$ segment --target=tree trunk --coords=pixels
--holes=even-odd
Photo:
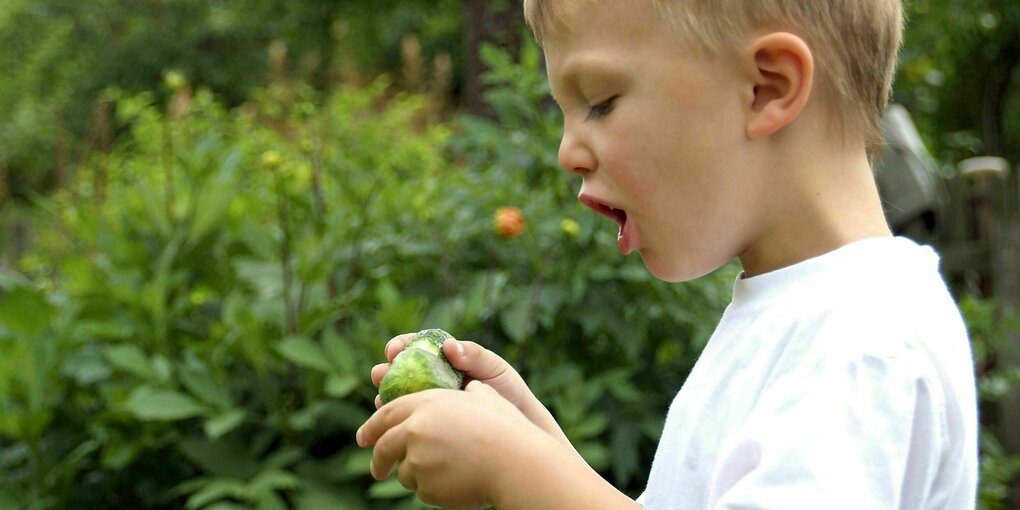
[[[465,70],[463,102],[469,112],[477,115],[493,118],[495,113],[483,98],[486,87],[481,78],[486,69],[480,58],[479,50],[483,44],[489,43],[502,47],[516,56],[519,52],[523,27],[523,11],[519,1],[501,0],[464,0],[465,60]]]

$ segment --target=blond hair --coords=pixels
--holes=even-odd
[[[650,0],[665,22],[683,36],[696,41],[711,55],[736,48],[742,38],[758,28],[792,28],[805,38],[815,57],[820,85],[834,106],[830,131],[839,138],[862,134],[870,160],[874,162],[883,145],[882,116],[889,102],[898,53],[901,43],[904,18],[901,0]],[[580,3],[580,0],[524,0],[525,18],[540,45],[547,32],[569,28],[569,21],[563,18],[564,2]]]

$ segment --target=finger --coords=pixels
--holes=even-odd
[[[417,491],[417,483],[414,471],[410,463],[405,462],[401,462],[397,470],[398,479],[403,487],[412,491]]]
[[[375,398],[375,406],[377,410],[382,407],[383,403],[381,399],[381,396],[377,395]]]
[[[387,363],[375,365],[371,370],[371,378],[373,383],[377,388],[381,383],[382,379],[389,370],[390,365],[391,364]]]
[[[400,335],[399,335],[391,339],[386,345],[383,352],[391,364],[396,355],[403,351],[409,341],[414,335],[414,333],[409,333]]]
[[[407,436],[405,432],[405,427],[398,426],[391,429],[384,434],[376,444],[373,450],[373,455],[370,467],[371,475],[378,480],[383,480],[389,477],[395,465],[406,457],[407,440]]]
[[[400,424],[411,414],[422,399],[422,395],[426,392],[403,396],[379,408],[356,432],[356,440],[358,445],[364,448],[373,445],[390,429]]]

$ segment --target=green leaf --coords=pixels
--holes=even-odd
[[[456,299],[440,299],[432,307],[423,322],[423,324],[427,324],[433,327],[449,328],[448,324],[453,324],[456,317]]]
[[[510,293],[511,299],[507,307],[502,310],[500,316],[501,325],[509,338],[517,343],[523,343],[531,332],[532,325],[529,320],[529,316],[532,304],[530,293],[523,289],[517,289],[517,292]]]
[[[341,399],[346,398],[359,384],[358,378],[352,374],[330,374],[325,381],[325,394],[330,397]]]
[[[577,444],[577,451],[593,469],[598,470],[604,469],[608,465],[610,458],[610,451],[606,446],[594,441],[590,441]]]
[[[222,409],[233,407],[233,402],[229,393],[229,386],[214,379],[204,366],[197,366],[193,364],[189,364],[180,369],[179,374],[181,382],[190,393],[206,404]]]
[[[258,492],[255,498],[257,510],[287,510],[287,504],[276,492],[266,491]]]
[[[203,508],[203,510],[251,510],[251,506],[233,502],[227,501],[219,501]]]
[[[372,499],[394,499],[408,496],[414,493],[403,487],[397,478],[393,477],[385,480],[373,483],[368,492],[368,496]]]
[[[340,373],[348,373],[354,371],[354,353],[349,342],[344,339],[332,328],[327,328],[323,335],[323,349],[329,360]]]
[[[243,422],[246,416],[246,412],[241,409],[230,409],[219,414],[207,420],[204,427],[205,434],[211,439],[216,439],[232,431]]]
[[[151,358],[151,365],[156,381],[162,384],[168,384],[171,380],[173,372],[173,366],[169,360],[164,356],[160,354],[157,354]]]
[[[468,323],[488,319],[492,312],[508,280],[506,272],[490,270],[476,275],[474,282],[466,295],[463,317]]]
[[[258,471],[259,465],[255,458],[242,448],[239,444],[223,439],[214,440],[196,439],[186,439],[181,442],[179,447],[184,456],[207,473],[242,479],[248,479]]]
[[[234,149],[224,158],[220,172],[205,183],[197,200],[187,241],[189,246],[193,245],[200,240],[214,228],[225,217],[238,189],[235,177],[235,171],[241,159],[241,150]]]
[[[25,502],[21,501],[14,493],[6,489],[0,489],[0,508],[8,509],[24,508]]]
[[[72,378],[79,384],[83,386],[87,386],[97,382],[105,380],[111,373],[111,369],[108,363],[102,356],[98,350],[90,347],[69,354],[60,368],[60,373],[65,376]]]
[[[247,494],[246,487],[241,481],[227,478],[218,478],[212,480],[203,487],[191,495],[186,502],[186,507],[190,509],[197,509],[202,508],[211,503],[228,498],[244,499]]]
[[[370,472],[370,464],[374,453],[370,450],[359,449],[350,453],[345,462],[341,472],[344,475],[352,478],[357,476],[368,475]]]
[[[297,430],[309,430],[313,428],[321,416],[327,409],[326,404],[320,400],[312,403],[300,410],[292,413],[288,417],[288,424],[293,428]]]
[[[148,386],[142,386],[133,391],[126,404],[127,409],[138,418],[142,420],[161,421],[169,421],[185,419],[203,414],[205,410],[199,403],[187,395],[176,391],[156,389]]]
[[[327,409],[323,419],[333,427],[339,430],[354,431],[358,429],[371,415],[364,405],[355,404],[349,401],[341,400],[328,400],[327,403]]]
[[[299,366],[316,370],[323,372],[331,372],[332,368],[321,347],[309,339],[304,337],[293,336],[288,338],[276,346],[276,350],[287,360]]]
[[[119,471],[123,469],[133,461],[138,456],[142,449],[142,445],[137,441],[121,437],[115,436],[117,440],[112,440],[104,446],[100,457],[101,465],[105,468],[114,471]]]
[[[248,485],[250,489],[257,491],[270,490],[290,490],[295,489],[301,484],[296,476],[289,472],[277,469],[271,469],[259,473],[250,481]]]
[[[20,286],[0,295],[0,327],[14,332],[32,336],[42,332],[50,326],[55,310],[42,293],[26,287]]]
[[[157,379],[155,372],[146,355],[138,346],[131,344],[121,344],[105,348],[104,353],[107,360],[117,368],[143,379],[153,381]]]
[[[302,459],[306,454],[304,448],[296,447],[286,447],[277,449],[260,461],[260,464],[263,469],[282,469],[291,465]]]
[[[295,510],[315,510],[332,509],[355,510],[367,510],[367,505],[362,495],[357,492],[355,488],[343,486],[339,487],[316,487],[304,490],[295,499]]]
[[[633,422],[627,421],[613,430],[610,448],[612,455],[612,469],[617,484],[626,485],[639,468],[639,445],[638,440],[641,433],[639,427]]]
[[[587,417],[578,425],[572,428],[569,435],[572,441],[587,439],[594,437],[600,434],[605,430],[609,423],[609,418],[603,414],[592,414]]]

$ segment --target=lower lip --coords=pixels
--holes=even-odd
[[[628,255],[635,250],[637,244],[636,233],[631,221],[626,221],[621,227],[619,232],[617,241],[620,252],[624,255]]]

